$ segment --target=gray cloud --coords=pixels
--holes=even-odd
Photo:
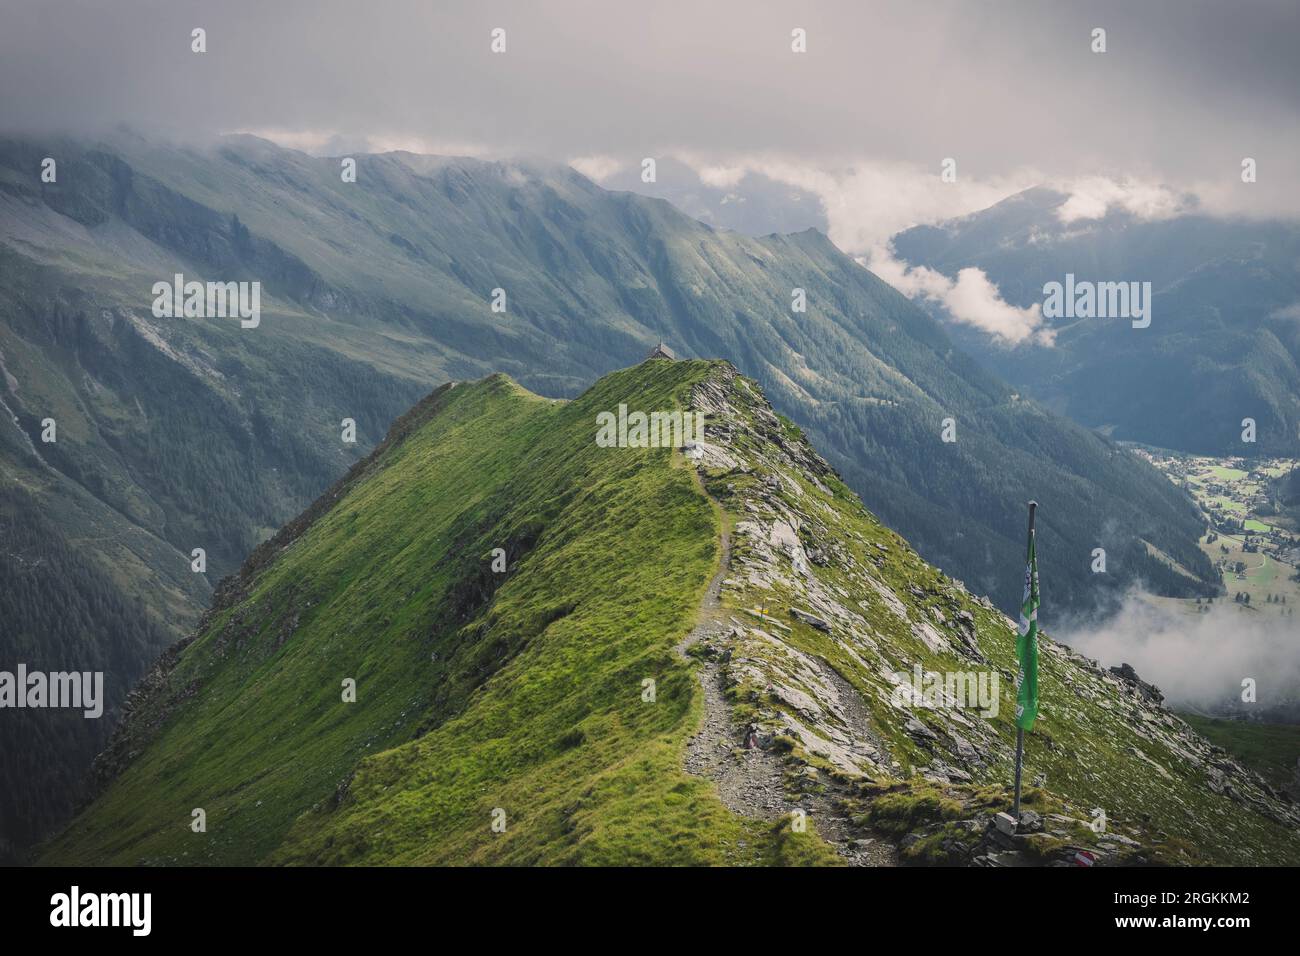
[[[1205,614],[1195,615],[1158,606],[1145,595],[1135,591],[1126,597],[1122,610],[1102,623],[1074,626],[1068,623],[1051,633],[1061,641],[1108,666],[1130,663],[1143,678],[1158,685],[1174,705],[1217,711],[1240,702],[1244,679],[1254,680],[1258,691],[1254,707],[1262,712],[1295,705],[1300,678],[1300,649],[1297,645],[1294,619],[1276,615],[1271,608],[1244,612],[1223,597]]]
[[[1266,0],[1227,5],[1184,0],[1089,4],[1075,9],[1039,3],[657,2],[648,4],[530,0],[518,3],[340,2],[97,2],[5,0],[0,43],[1,124],[7,127],[84,129],[113,121],[190,136],[253,128],[421,145],[568,158],[591,155],[635,158],[675,149],[718,159],[776,156],[833,173],[839,164],[873,161],[936,169],[943,156],[957,157],[962,176],[1003,177],[1026,167],[1056,178],[1099,174],[1200,186],[1262,205],[1289,203],[1300,155],[1295,106],[1300,83],[1300,15],[1294,2]],[[1260,183],[1242,188],[1238,163],[1247,154],[1259,160]],[[207,29],[209,53],[191,54],[188,33],[195,25]],[[1108,30],[1108,53],[1089,52],[1089,32],[1096,25]],[[508,53],[489,53],[489,30],[507,29]],[[807,29],[809,53],[790,53],[790,29]]]

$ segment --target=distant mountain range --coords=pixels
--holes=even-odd
[[[1008,302],[1024,308],[1044,301],[1043,285],[1071,274],[1079,281],[1151,281],[1154,296],[1151,326],[1139,330],[1123,319],[1059,319],[1048,323],[1056,332],[1054,348],[1025,345],[1010,349],[973,328],[950,325],[954,339],[999,375],[1073,420],[1121,438],[1194,453],[1225,455],[1300,454],[1300,227],[1292,223],[1225,219],[1192,213],[1150,222],[1114,208],[1101,219],[1064,222],[1059,214],[1068,196],[1046,187],[1018,194],[986,210],[936,226],[920,226],[895,236],[894,248],[901,259],[951,275],[970,265],[983,269]],[[1256,442],[1241,440],[1245,417],[1256,422]]]
[[[357,156],[357,182],[342,181],[340,158],[315,158],[246,136],[201,149],[167,146],[124,131],[102,141],[0,140],[0,523],[0,592],[12,595],[0,637],[0,661],[109,671],[107,717],[61,723],[57,750],[48,749],[52,723],[0,721],[3,839],[18,842],[65,814],[76,793],[69,783],[103,743],[130,686],[167,644],[190,631],[215,582],[377,443],[389,424],[433,385],[503,370],[540,395],[572,397],[609,370],[632,365],[661,339],[683,356],[723,356],[760,382],[778,409],[800,425],[882,519],[909,538],[926,558],[1009,609],[1019,598],[1023,502],[1038,498],[1047,602],[1060,612],[1095,609],[1137,579],[1170,593],[1207,592],[1218,584],[1196,541],[1201,524],[1188,498],[1135,456],[1022,397],[959,350],[940,324],[813,231],[753,238],[710,228],[659,200],[603,190],[569,168],[392,154]],[[244,329],[236,319],[155,318],[153,285],[179,273],[190,281],[261,282],[261,323]],[[1109,550],[1108,575],[1089,573],[1092,549]],[[57,181],[40,181],[44,157],[57,159]],[[1148,544],[1200,578],[1190,578],[1153,556]],[[206,574],[191,571],[195,548],[206,551]],[[343,419],[356,421],[357,443],[343,442]],[[46,418],[57,422],[57,441],[41,441]],[[790,309],[795,289],[806,294],[807,312]],[[941,440],[946,418],[954,419],[956,442]],[[505,312],[491,310],[496,289],[504,292]]]

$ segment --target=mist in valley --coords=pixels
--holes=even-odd
[[[1053,629],[1049,619],[1043,624],[1053,638],[1109,667],[1130,663],[1142,679],[1159,687],[1170,707],[1215,716],[1233,716],[1300,724],[1300,620],[1271,604],[1246,611],[1227,598],[1219,598],[1201,615],[1153,603],[1149,595],[1133,589],[1126,596],[1118,613],[1100,622],[1071,621]]]

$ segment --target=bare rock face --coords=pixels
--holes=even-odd
[[[981,660],[974,615],[959,605],[966,592],[953,583],[900,596],[880,568],[887,554],[904,555],[902,542],[863,512],[857,499],[844,489],[831,467],[772,413],[756,387],[724,367],[693,391],[692,409],[706,412],[706,443],[711,451],[696,460],[725,508],[743,517],[734,525],[735,547],[723,594],[731,604],[760,614],[760,622],[740,629],[728,665],[728,680],[747,699],[762,703],[760,712],[774,735],[794,739],[799,751],[823,760],[850,777],[887,773],[920,750],[920,764],[945,779],[970,779],[966,765],[987,765],[1002,746],[993,728],[957,710],[926,709],[922,699],[901,706],[896,675],[910,672],[912,660],[890,641],[890,632],[917,649]],[[899,753],[879,730],[881,711],[899,715],[886,721],[909,743]],[[819,634],[826,645],[813,652],[795,634]],[[926,611],[912,606],[918,594],[944,603]],[[844,527],[846,513],[865,518],[864,531]],[[709,468],[709,462],[735,462],[724,470]]]
[[[1144,698],[1158,705],[1163,702],[1164,696],[1157,687],[1142,680],[1131,665],[1123,662],[1119,667],[1111,667],[1110,671],[1128,684],[1139,694]]]
[[[752,718],[761,746],[785,748],[788,786],[832,789],[905,783],[944,788],[1009,786],[1013,761],[1016,661],[1014,624],[990,603],[922,561],[899,536],[878,522],[796,430],[773,413],[757,387],[723,363],[692,389],[691,409],[706,413],[705,438],[687,451],[708,492],[733,520],[731,555],[719,597],[734,623],[719,645],[718,667],[730,701]],[[1057,848],[1050,833],[1034,833],[1029,847],[1000,845],[985,829],[988,813],[974,801],[968,821],[972,840],[949,845],[946,860],[978,865],[1085,865],[1159,857],[1129,846],[1170,837],[1205,849],[1208,859],[1261,862],[1271,841],[1292,839],[1300,823],[1297,805],[1208,743],[1164,707],[1164,695],[1127,665],[1108,670],[1041,635],[1040,718],[1027,743],[1026,778],[1058,800],[1096,812],[1112,822],[1109,838]],[[1151,807],[1179,807],[1163,820]]]

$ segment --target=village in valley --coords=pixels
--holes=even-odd
[[[1206,518],[1206,533],[1199,539],[1202,548],[1220,572],[1226,593],[1212,599],[1155,599],[1162,604],[1183,606],[1189,613],[1206,613],[1213,603],[1233,604],[1244,614],[1291,617],[1300,603],[1300,522],[1297,507],[1286,508],[1285,483],[1300,461],[1281,458],[1250,459],[1191,455],[1136,446],[1134,450],[1192,496]]]

